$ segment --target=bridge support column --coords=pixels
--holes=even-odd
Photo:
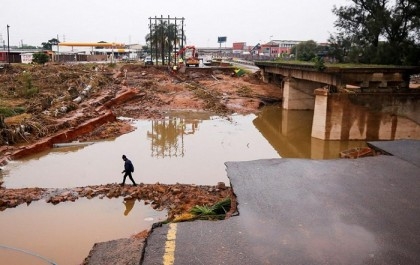
[[[329,93],[324,89],[315,89],[315,96],[316,94],[311,136],[323,140],[386,140],[405,139],[409,138],[416,139],[420,139],[420,119],[418,113],[419,99],[419,94],[409,93],[405,95],[401,94],[379,93],[373,94],[361,94]]]
[[[328,113],[327,109],[328,105],[328,91],[325,89],[316,89],[315,92],[316,97],[315,98],[314,114],[312,125],[312,129],[311,136],[319,139],[326,140],[326,136],[327,118]]]
[[[283,109],[300,110],[314,110],[314,103],[315,99],[313,93],[314,89],[321,87],[318,83],[302,80],[291,78],[284,78],[283,95]]]
[[[268,74],[265,70],[264,72],[264,69],[261,69],[262,80],[264,83],[268,83],[270,82],[270,78],[269,73]]]

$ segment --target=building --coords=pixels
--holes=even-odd
[[[238,55],[255,55],[262,56],[270,58],[280,57],[284,54],[290,54],[292,47],[300,43],[302,41],[290,40],[272,40],[272,41],[262,44],[259,43],[255,45],[251,46],[247,46],[245,42],[233,42],[231,51],[233,55],[237,56]]]
[[[44,52],[40,49],[12,49],[11,48],[10,53],[6,50],[1,50],[0,53],[0,64],[5,64],[9,63],[9,59],[7,58],[10,58],[10,63],[28,63],[32,62],[32,58],[31,60],[33,54],[39,52]]]
[[[233,48],[232,46],[232,53],[235,54],[242,54],[246,49],[246,42],[236,42],[232,44]]]
[[[269,42],[261,45],[261,52],[272,57],[279,57],[283,54],[290,54],[291,52],[292,47],[300,43],[302,41],[290,40],[273,40]]]
[[[130,60],[139,60],[142,55],[142,46],[138,44],[134,44],[126,45],[121,43],[93,42],[62,42],[53,48],[57,52],[52,61],[58,61],[62,62],[66,61],[97,61]]]

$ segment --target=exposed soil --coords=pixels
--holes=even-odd
[[[234,75],[234,68],[187,68],[185,72],[181,71],[175,73],[164,67],[159,68],[133,64],[108,65],[104,64],[77,64],[57,65],[52,64],[44,66],[26,65],[13,65],[9,68],[2,69],[0,73],[0,167],[12,159],[17,159],[52,147],[54,143],[63,142],[96,140],[119,136],[134,129],[128,121],[116,119],[121,116],[136,119],[160,119],[170,110],[209,111],[227,118],[233,113],[247,114],[256,113],[261,106],[281,101],[281,90],[277,85],[262,83],[259,73],[246,73],[241,76]],[[2,186],[0,180],[0,210],[42,199],[54,204],[66,201],[73,201],[81,197],[120,197],[141,200],[152,205],[156,209],[167,209],[169,221],[188,212],[194,205],[211,205],[230,196],[232,201],[231,214],[236,208],[235,198],[230,188],[220,183],[214,186],[144,184],[134,187],[114,184],[66,189],[44,189],[40,188],[8,189]]]

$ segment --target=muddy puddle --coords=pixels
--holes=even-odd
[[[147,183],[215,185],[219,182],[224,182],[229,185],[224,163],[228,161],[244,161],[269,158],[290,157],[318,159],[339,158],[339,151],[367,145],[364,141],[322,141],[310,137],[313,111],[287,111],[277,107],[267,107],[257,115],[234,115],[228,118],[215,116],[207,113],[185,112],[168,113],[166,119],[149,121],[133,121],[137,129],[120,137],[83,146],[57,148],[23,159],[9,163],[0,174],[6,188],[40,187],[45,188],[65,188],[121,182],[123,166],[122,153],[131,159],[135,167],[134,178],[137,182]],[[94,243],[125,237],[149,228],[158,218],[164,218],[165,213],[157,212],[137,201],[128,215],[124,215],[125,207],[122,199],[80,199],[75,202],[52,205],[41,201],[0,212],[0,244],[23,249],[42,254],[61,264],[78,264],[86,257]],[[29,256],[0,248],[0,260],[10,259],[7,264],[25,264],[11,260]]]
[[[147,121],[134,121],[136,131],[111,140],[98,142],[87,146],[77,146],[73,148],[54,148],[47,152],[42,153],[9,163],[4,170],[4,185],[9,188],[39,187],[48,188],[63,188],[121,182],[124,161],[120,158],[124,154],[133,162],[135,169],[133,176],[136,182],[175,184],[175,183],[205,185],[214,185],[221,181],[228,184],[224,162],[235,160],[251,160],[255,159],[279,157],[277,152],[255,127],[252,122],[256,117],[252,115],[244,116],[234,116],[229,119],[220,117],[194,113],[176,113],[177,117],[170,116],[163,120]]]
[[[156,211],[139,201],[125,201],[121,198],[115,199],[89,199],[81,198],[74,202],[61,203],[57,205],[48,204],[43,201],[32,202],[29,206],[23,205],[0,212],[0,263],[9,265],[30,264],[68,264],[80,264],[88,254],[94,243],[129,237],[145,229],[149,229],[154,222],[163,221],[166,217],[166,211]]]

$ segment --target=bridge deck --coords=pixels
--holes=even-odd
[[[404,88],[409,89],[410,76],[415,74],[420,73],[420,67],[416,66],[378,66],[374,65],[356,66],[349,66],[325,64],[326,68],[320,71],[313,63],[298,63],[268,62],[258,61],[254,64],[263,70],[264,75],[277,75],[285,77],[305,80],[341,88],[347,85],[353,85],[358,87],[375,89],[380,88],[396,88],[400,89]]]

